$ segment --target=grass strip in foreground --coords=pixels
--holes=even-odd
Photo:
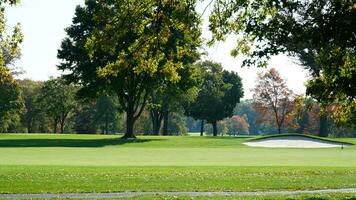
[[[128,192],[126,191],[139,192],[160,191],[165,192],[176,191],[180,192],[185,191],[205,191],[209,192],[248,191],[308,190],[325,189],[350,188],[356,188],[356,168],[318,167],[96,167],[24,166],[0,166],[0,193],[4,194],[43,193],[89,193]]]
[[[355,194],[343,193],[331,193],[327,194],[318,194],[296,195],[269,195],[247,196],[235,196],[213,197],[202,197],[180,196],[171,196],[163,195],[145,196],[130,198],[120,198],[120,200],[129,200],[127,199],[134,200],[149,200],[153,199],[158,200],[210,200],[214,199],[225,200],[356,200],[356,196]]]

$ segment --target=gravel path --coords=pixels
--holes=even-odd
[[[335,189],[313,190],[309,190],[287,191],[277,191],[255,192],[133,192],[111,193],[74,193],[52,194],[0,194],[0,199],[30,199],[35,198],[39,199],[62,198],[74,198],[87,199],[110,198],[117,198],[132,197],[148,195],[172,195],[176,196],[180,195],[187,196],[246,196],[269,195],[288,195],[309,194],[332,193],[356,193],[356,188],[350,188],[346,189]]]

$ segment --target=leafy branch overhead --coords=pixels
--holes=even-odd
[[[343,109],[335,109],[335,118],[343,124],[354,125],[356,121],[352,120],[356,118],[355,110],[356,86],[356,28],[356,3],[352,0],[337,1],[333,0],[308,1],[294,0],[258,0],[250,1],[216,0],[210,19],[210,30],[214,33],[210,43],[225,39],[227,35],[234,34],[238,38],[236,48],[232,50],[232,55],[236,56],[241,54],[247,57],[243,64],[245,66],[258,66],[263,67],[267,65],[269,59],[273,56],[284,53],[292,57],[296,57],[304,67],[310,71],[311,78],[307,85],[307,93],[323,104],[342,104]]]
[[[177,84],[181,78],[180,72],[189,64],[195,61],[199,56],[198,50],[201,42],[200,37],[200,20],[195,10],[195,1],[156,1],[152,0],[108,1],[100,1],[88,0],[84,7],[78,7],[72,26],[67,29],[68,37],[62,42],[62,47],[59,51],[58,57],[63,60],[58,69],[71,71],[67,76],[68,80],[81,83],[84,87],[80,92],[84,96],[92,96],[98,88],[113,92],[118,96],[121,107],[127,114],[127,129],[125,137],[134,137],[133,130],[133,125],[143,111],[150,95],[156,87],[164,83]]]

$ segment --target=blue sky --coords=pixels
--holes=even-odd
[[[7,8],[6,15],[9,25],[13,25],[18,22],[21,23],[25,38],[22,48],[22,58],[15,64],[26,72],[19,78],[28,78],[36,80],[47,80],[52,76],[58,76],[62,72],[56,71],[56,64],[59,62],[56,56],[62,40],[65,36],[64,29],[70,25],[74,15],[75,7],[79,4],[83,4],[84,0],[22,0],[18,6]],[[242,57],[232,58],[229,51],[235,46],[235,40],[231,36],[225,43],[221,42],[210,48],[205,49],[210,54],[204,58],[222,63],[223,67],[228,70],[237,71],[242,78],[245,90],[245,98],[252,98],[250,90],[255,84],[256,74],[267,69],[258,69],[254,67],[248,68],[240,68]],[[295,64],[293,60],[282,55],[273,58],[270,63],[270,67],[275,67],[287,81],[289,87],[297,93],[305,93],[304,83],[306,80],[306,74],[301,67]],[[210,34],[207,27],[207,23],[204,23],[203,30],[203,37],[208,38]],[[204,18],[207,22],[207,13]]]

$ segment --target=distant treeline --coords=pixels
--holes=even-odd
[[[104,95],[94,98],[78,99],[75,94],[79,86],[68,85],[61,79],[53,79],[44,82],[40,81],[27,80],[18,80],[22,93],[24,107],[21,112],[13,113],[11,118],[8,118],[6,123],[2,123],[1,132],[16,133],[67,133],[90,134],[117,134],[125,132],[125,116],[123,112],[119,112],[120,108],[117,97],[108,95]],[[263,120],[260,113],[255,109],[255,102],[252,100],[244,100],[237,104],[233,111],[233,116],[220,121],[217,124],[218,133],[222,135],[256,135],[277,133],[277,128],[274,124],[273,120]],[[319,113],[320,108],[315,100],[307,99],[305,104],[292,115],[287,117],[283,132],[300,133],[307,133],[317,135],[320,127]],[[200,132],[202,122],[186,115],[186,111],[184,109],[171,112],[169,114],[166,131],[168,135],[186,135],[191,132]],[[134,130],[137,135],[154,135],[152,115],[149,109],[145,109],[135,124]],[[338,128],[332,123],[332,119],[329,112],[328,119],[327,128],[332,136],[340,137],[345,136],[352,137],[356,136],[355,132],[347,129]],[[209,124],[205,124],[204,135],[213,135],[213,127]],[[158,134],[163,135],[163,129]]]

